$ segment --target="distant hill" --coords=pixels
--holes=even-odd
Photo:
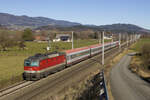
[[[21,27],[19,26],[26,27],[37,27],[49,25],[54,26],[59,26],[68,27],[78,25],[82,25],[79,23],[72,22],[61,20],[57,20],[49,18],[43,17],[30,17],[23,15],[25,16],[18,16],[10,14],[4,13],[0,13],[0,24],[5,26],[9,26],[13,27],[11,26],[17,27],[17,26]]]
[[[136,25],[130,24],[122,24],[118,23],[120,24],[105,25],[102,25],[98,27],[101,29],[110,31],[119,32],[125,32],[129,33],[131,32],[134,33],[132,32],[139,33],[150,33],[150,30],[146,29]]]
[[[49,18],[43,17],[31,17],[23,15],[24,16],[18,16],[10,14],[4,13],[0,13],[0,27],[3,28],[13,29],[20,30],[27,28],[31,28],[37,30],[51,30],[68,31],[95,31],[100,31],[104,30],[109,31],[116,33],[122,32],[126,32],[131,33],[129,32],[144,33],[150,33],[150,30],[145,29],[136,25],[130,24],[121,24],[103,25],[99,26],[93,25],[83,25],[79,23],[66,21],[62,20],[57,20]]]
[[[145,29],[136,25],[130,24],[114,24],[110,25],[103,25],[99,26],[100,29],[111,30],[117,30],[120,31],[118,30],[122,31],[126,30],[127,31],[145,31],[148,29]]]
[[[91,25],[80,25],[68,27],[62,27],[56,26],[58,27],[48,26],[43,26],[36,29],[39,30],[56,30],[56,29],[60,31],[84,31],[88,30],[97,31],[101,31],[105,30],[106,31],[110,31],[116,33],[124,32],[131,33],[131,32],[134,33],[132,32],[141,33],[150,33],[150,30],[145,29],[141,27],[131,24],[113,24],[111,25],[103,25],[99,26]]]

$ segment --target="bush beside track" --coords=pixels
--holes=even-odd
[[[140,39],[137,43],[132,45],[130,49],[130,52],[137,52],[138,54],[132,57],[132,59],[131,63],[129,67],[130,70],[138,75],[142,78],[148,81],[150,81],[150,61],[149,63],[150,59],[150,49],[149,51],[150,47],[150,38],[144,38]]]

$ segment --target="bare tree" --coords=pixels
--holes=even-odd
[[[150,43],[147,43],[143,45],[141,49],[142,57],[143,61],[145,66],[148,67],[149,71],[150,69]]]
[[[17,40],[15,39],[15,35],[13,35],[9,34],[9,31],[4,30],[6,31],[1,31],[0,34],[0,46],[2,50],[3,51],[7,51],[9,47],[12,47],[17,45]]]

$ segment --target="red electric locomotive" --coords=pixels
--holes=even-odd
[[[56,52],[51,52],[53,53],[43,54],[37,54],[26,59],[25,58],[24,65],[24,69],[23,78],[26,80],[37,80],[41,78],[45,77],[51,73],[53,73],[64,68],[66,64],[66,58],[64,53]]]

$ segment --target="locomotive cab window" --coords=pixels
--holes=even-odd
[[[39,62],[36,60],[32,60],[34,61],[30,60],[32,61],[28,60],[25,60],[24,65],[25,66],[39,66]]]
[[[37,61],[32,61],[31,64],[31,66],[39,66],[39,62]]]
[[[24,66],[30,66],[31,62],[29,60],[25,60],[24,62]]]

